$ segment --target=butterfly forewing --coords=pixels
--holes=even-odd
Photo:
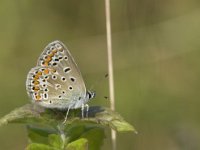
[[[55,41],[47,45],[43,52],[38,59],[37,66],[30,71],[27,78],[27,89],[28,93],[32,98],[33,100],[38,101],[42,101],[42,103],[47,99],[49,103],[54,103],[52,104],[44,104],[44,106],[49,107],[62,108],[69,107],[69,106],[73,108],[73,104],[80,99],[85,98],[86,94],[86,90],[84,82],[80,72],[73,58],[70,53],[67,49],[65,45],[59,41]]]

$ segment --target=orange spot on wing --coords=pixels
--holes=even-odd
[[[41,89],[37,86],[34,86],[33,89],[35,92],[40,90]]]
[[[33,77],[33,82],[31,83],[35,83],[34,82],[38,81],[38,79],[34,78]]]
[[[51,53],[47,56],[53,57],[54,55],[54,53]]]
[[[45,58],[45,62],[50,62],[52,59],[52,57],[48,55],[46,59]]]
[[[57,50],[55,49],[53,50],[52,51],[53,54],[57,53]]]
[[[43,66],[48,66],[48,62],[45,61],[43,64]]]
[[[37,101],[40,100],[41,100],[41,96],[40,95],[36,95],[35,98]]]
[[[40,79],[38,78],[42,75],[42,71],[41,73],[40,71],[36,73],[34,77],[34,80]]]
[[[36,75],[34,76],[34,80],[36,80],[40,78],[38,77],[40,76]]]
[[[42,74],[42,72],[40,71],[35,75],[41,76]]]
[[[38,80],[34,80],[34,85],[38,85],[40,82]]]
[[[45,73],[43,74],[49,74],[49,70],[47,69],[46,68],[43,72]]]

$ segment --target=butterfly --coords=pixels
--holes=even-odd
[[[41,106],[47,108],[53,108],[61,110],[67,110],[66,119],[70,109],[74,109],[81,108],[83,109],[87,102],[95,96],[95,93],[91,91],[87,91],[85,84],[80,71],[74,59],[65,45],[61,41],[56,40],[48,44],[44,49],[44,50],[38,59],[36,67],[32,68],[29,72],[27,76],[26,84],[26,88],[27,92],[33,103]],[[83,117],[83,111],[82,112]]]

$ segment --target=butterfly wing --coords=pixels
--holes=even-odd
[[[27,81],[27,89],[28,93],[34,102],[39,102],[39,104],[45,107],[54,108],[58,108],[63,109],[69,107],[73,108],[77,102],[82,99],[85,99],[86,95],[86,88],[81,74],[73,58],[70,53],[62,42],[58,41],[54,41],[46,46],[46,47],[40,56],[37,63],[37,67],[33,68],[28,74]]]

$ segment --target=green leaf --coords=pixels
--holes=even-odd
[[[103,141],[105,137],[104,130],[101,128],[91,128],[91,129],[83,133],[81,137],[84,138],[86,138],[88,140],[88,144],[89,150],[100,150],[101,146],[103,145]]]
[[[65,132],[68,136],[68,142],[70,142],[78,139],[82,137],[82,138],[86,138],[88,141],[88,146],[90,150],[99,150],[103,143],[104,137],[105,139],[104,129],[103,127],[99,125],[92,122],[84,122],[76,121],[76,124],[75,122],[72,124],[67,127],[69,128],[65,128]]]
[[[62,111],[51,109],[45,109],[41,107],[37,106],[33,104],[28,104],[14,110],[2,118],[0,120],[0,126],[10,123],[19,123],[35,125],[43,125],[43,126],[56,129],[58,124],[60,124],[63,122],[66,112],[67,111]],[[70,124],[72,124],[78,120],[78,121],[85,122],[92,122],[96,124],[98,124],[105,127],[108,126],[113,129],[120,132],[131,131],[137,132],[136,131],[132,125],[131,125],[122,118],[118,113],[113,111],[108,108],[101,107],[97,106],[93,106],[95,107],[90,107],[89,112],[89,117],[87,118],[81,119],[81,109],[71,110],[70,111],[66,125],[67,126]]]
[[[66,150],[89,150],[88,147],[88,140],[84,138],[81,138],[68,144]]]
[[[56,148],[61,149],[64,147],[64,142],[63,144],[64,140],[63,142],[60,135],[52,134],[50,134],[48,138],[49,142],[50,145]]]
[[[29,144],[26,148],[26,150],[60,150],[55,148],[54,148],[50,146],[43,144],[31,143],[33,144]]]
[[[95,117],[98,121],[99,119],[100,124],[104,126],[108,126],[113,129],[119,132],[128,132],[132,131],[136,133],[137,133],[137,132],[134,127],[124,120],[117,112],[113,111],[112,110],[108,108],[103,108],[101,107],[99,108],[103,110],[101,111],[97,112]]]
[[[111,128],[112,128],[118,131],[119,132],[134,131],[137,135],[137,132],[132,125],[131,125],[127,122],[125,121],[113,120],[111,124],[110,123]]]
[[[49,128],[40,126],[32,125],[27,125],[27,128],[29,140],[32,143],[38,143],[49,144],[49,142],[48,138],[49,134],[56,133],[57,133],[57,131]]]

